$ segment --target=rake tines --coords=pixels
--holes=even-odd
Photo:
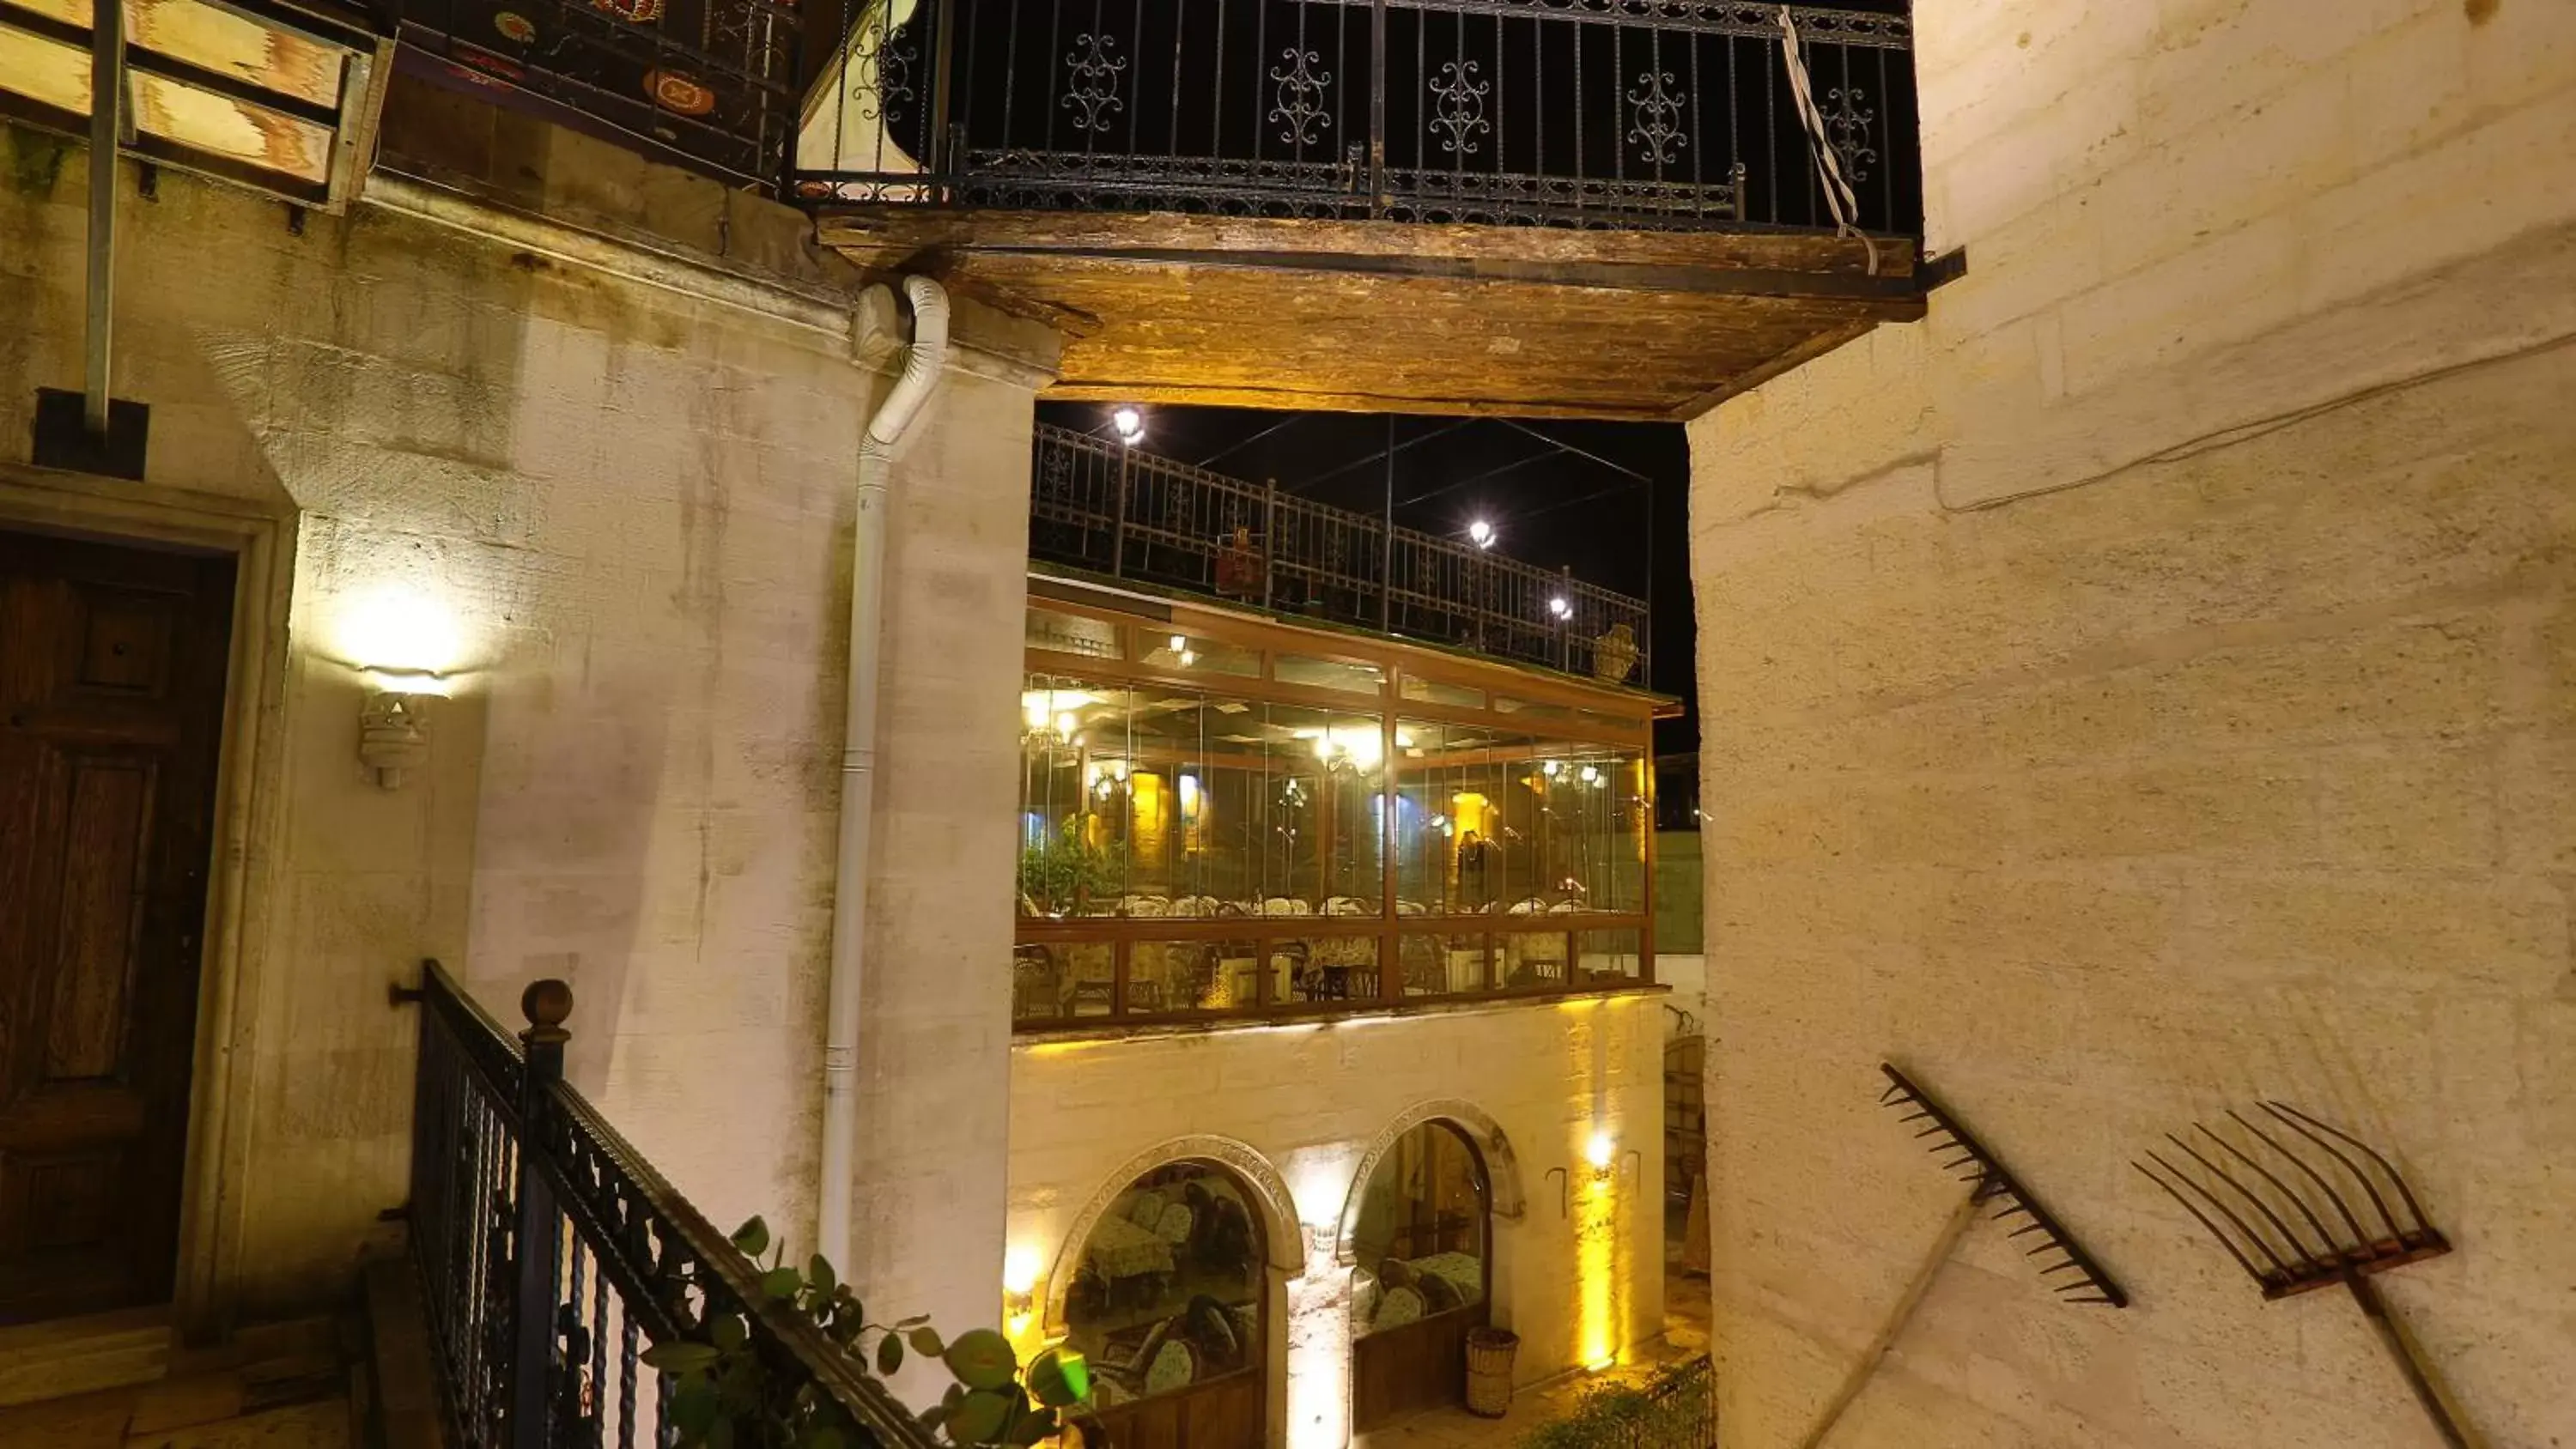
[[[2197,1142],[2168,1132],[2166,1139],[2188,1165],[2153,1149],[2135,1167],[2183,1206],[2259,1284],[2266,1298],[2276,1299],[2334,1285],[2352,1274],[2373,1274],[2442,1255],[2451,1245],[2426,1219],[2410,1188],[2386,1157],[2354,1137],[2282,1102],[2261,1102],[2264,1124],[2230,1109],[2233,1137],[2196,1122]],[[2349,1189],[2356,1186],[2369,1211],[2357,1212]],[[2302,1138],[2317,1160],[2293,1147]]]
[[[2342,1283],[2367,1317],[2445,1443],[2463,1449],[2479,1444],[2432,1367],[2370,1280],[2377,1273],[2446,1254],[2451,1245],[2428,1221],[2409,1185],[2386,1157],[2357,1138],[2282,1102],[2263,1101],[2259,1121],[2230,1109],[2231,1134],[2195,1123],[2196,1140],[2169,1133],[2165,1139],[2191,1167],[2152,1149],[2135,1167],[2185,1208],[2259,1285],[2267,1301]],[[2370,1210],[2356,1209],[2352,1186]]]
[[[2129,1301],[2125,1292],[1990,1150],[1924,1091],[1892,1065],[1882,1064],[1882,1071],[1891,1084],[1881,1096],[1882,1105],[1907,1108],[1900,1121],[1927,1123],[1915,1134],[1960,1182],[1972,1185],[1978,1202],[2001,1201],[2005,1204],[1990,1220],[2027,1217],[2009,1236],[2013,1239],[2037,1238],[2024,1252],[2027,1258],[2054,1257],[2037,1265],[2042,1279],[2067,1302],[2125,1307]]]

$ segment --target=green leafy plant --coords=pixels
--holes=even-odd
[[[1674,1392],[1679,1380],[1705,1370],[1695,1363],[1666,1367],[1648,1382],[1614,1381],[1587,1392],[1570,1416],[1532,1429],[1519,1442],[1519,1449],[1702,1449],[1709,1422],[1688,1392]]]
[[[908,1353],[938,1359],[954,1379],[941,1403],[920,1415],[921,1422],[953,1446],[1031,1446],[1057,1436],[1089,1394],[1088,1367],[1080,1354],[1050,1349],[1023,1366],[1003,1334],[980,1328],[947,1340],[921,1317],[884,1325],[867,1322],[862,1302],[820,1254],[810,1257],[802,1269],[788,1264],[761,1217],[753,1217],[733,1233],[730,1242],[758,1267],[763,1254],[771,1254],[758,1290],[772,1305],[810,1321],[862,1373],[890,1376],[901,1370]],[[697,1335],[657,1342],[641,1358],[673,1380],[670,1413],[681,1449],[857,1449],[867,1438],[833,1396],[811,1382],[796,1382],[775,1373],[754,1346],[752,1326],[741,1313],[711,1313]]]
[[[1069,819],[1054,838],[1023,849],[1019,869],[1019,891],[1032,902],[1059,910],[1116,896],[1123,888],[1125,873],[1124,849],[1093,846],[1086,837],[1086,817]]]

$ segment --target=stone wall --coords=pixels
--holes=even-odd
[[[197,1133],[192,1325],[304,1309],[338,1296],[377,1214],[404,1198],[414,1019],[386,1005],[385,986],[440,956],[514,1026],[519,984],[549,974],[573,984],[571,1077],[718,1222],[760,1211],[799,1243],[812,1236],[856,450],[890,340],[847,269],[782,242],[795,218],[513,118],[518,153],[483,155],[496,175],[580,174],[601,211],[638,197],[766,250],[756,264],[551,225],[543,185],[504,208],[381,174],[349,216],[303,218],[239,192],[165,173],[156,200],[122,197],[115,392],[153,408],[144,487],[7,469],[0,518],[76,494],[269,518],[292,545],[279,628],[248,645],[276,680],[261,758],[230,761],[244,895],[228,914],[242,949],[210,968],[203,1064],[224,1110],[221,1134]],[[921,828],[918,791],[1014,746],[1031,393],[1051,342],[967,307],[955,373],[894,475],[886,713],[868,1068],[942,1096],[956,1187],[995,1204],[982,1227],[877,1203],[869,1241],[974,1283],[981,1306],[999,1269],[1007,1011],[958,993],[972,963],[1007,959],[1008,912],[960,913],[957,903],[1007,900],[1008,802],[986,812],[992,828]],[[84,159],[78,148],[9,128],[0,265],[0,466],[24,463],[35,386],[78,384]],[[356,759],[362,680],[352,622],[391,592],[453,630],[453,697],[434,703],[429,763],[401,790],[377,789]],[[926,1058],[897,1050],[933,991],[986,1024],[943,1024]],[[911,1170],[900,1128],[876,1124],[870,1144]]]
[[[1494,1225],[1494,1321],[1521,1334],[1518,1377],[1531,1382],[1661,1334],[1663,1310],[1661,995],[1470,1009],[1422,1016],[1092,1042],[1024,1043],[1013,1053],[1010,1251],[1041,1274],[1039,1296],[1080,1258],[1067,1248],[1078,1218],[1123,1189],[1140,1158],[1208,1155],[1238,1143],[1290,1202],[1300,1243],[1274,1245],[1291,1268],[1274,1291],[1268,1337],[1274,1443],[1325,1449],[1347,1442],[1351,1268],[1338,1262],[1337,1239],[1362,1159],[1428,1104],[1462,1103],[1483,1120],[1453,1117],[1472,1129],[1500,1129],[1508,1154],[1485,1148],[1500,1214]],[[1593,1193],[1584,1154],[1595,1132],[1608,1132],[1618,1153],[1611,1184]],[[1559,1167],[1573,1178],[1570,1198],[1548,1172]]]
[[[2576,1290],[2576,975],[2569,969],[2576,744],[2576,9],[2532,0],[2056,2],[1919,7],[1932,245],[1967,248],[1969,269],[1916,325],[1888,329],[1721,407],[1692,426],[1706,826],[1716,1335],[1730,1445],[1796,1444],[1930,1245],[1957,1192],[1874,1102],[1882,1057],[1911,1066],[2001,1150],[2136,1297],[2128,1311],[2058,1305],[1998,1228],[1979,1228],[1833,1441],[1839,1446],[2409,1446],[2433,1441],[2392,1365],[2341,1294],[2270,1304],[2185,1214],[2128,1166],[2163,1133],[2263,1095],[2296,1102],[2391,1149],[2460,1251],[2380,1280],[2494,1444],[2574,1443]]]

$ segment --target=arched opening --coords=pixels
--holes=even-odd
[[[1368,1430],[1425,1410],[1463,1401],[1465,1337],[1489,1321],[1492,1275],[1491,1188],[1483,1156],[1467,1136],[1446,1120],[1430,1120],[1411,1127],[1379,1157],[1360,1198],[1350,1250],[1358,1265],[1352,1297],[1354,1429]]]
[[[1264,1332],[1268,1273],[1262,1223],[1255,1195],[1229,1171],[1210,1161],[1182,1160],[1156,1166],[1134,1179],[1090,1226],[1063,1305],[1068,1344],[1091,1361],[1099,1418],[1112,1443],[1167,1446],[1171,1449],[1229,1449],[1262,1443],[1266,1421]]]

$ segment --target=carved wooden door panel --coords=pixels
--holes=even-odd
[[[0,1324],[165,1300],[173,1279],[218,741],[234,572],[232,560],[0,531]]]

